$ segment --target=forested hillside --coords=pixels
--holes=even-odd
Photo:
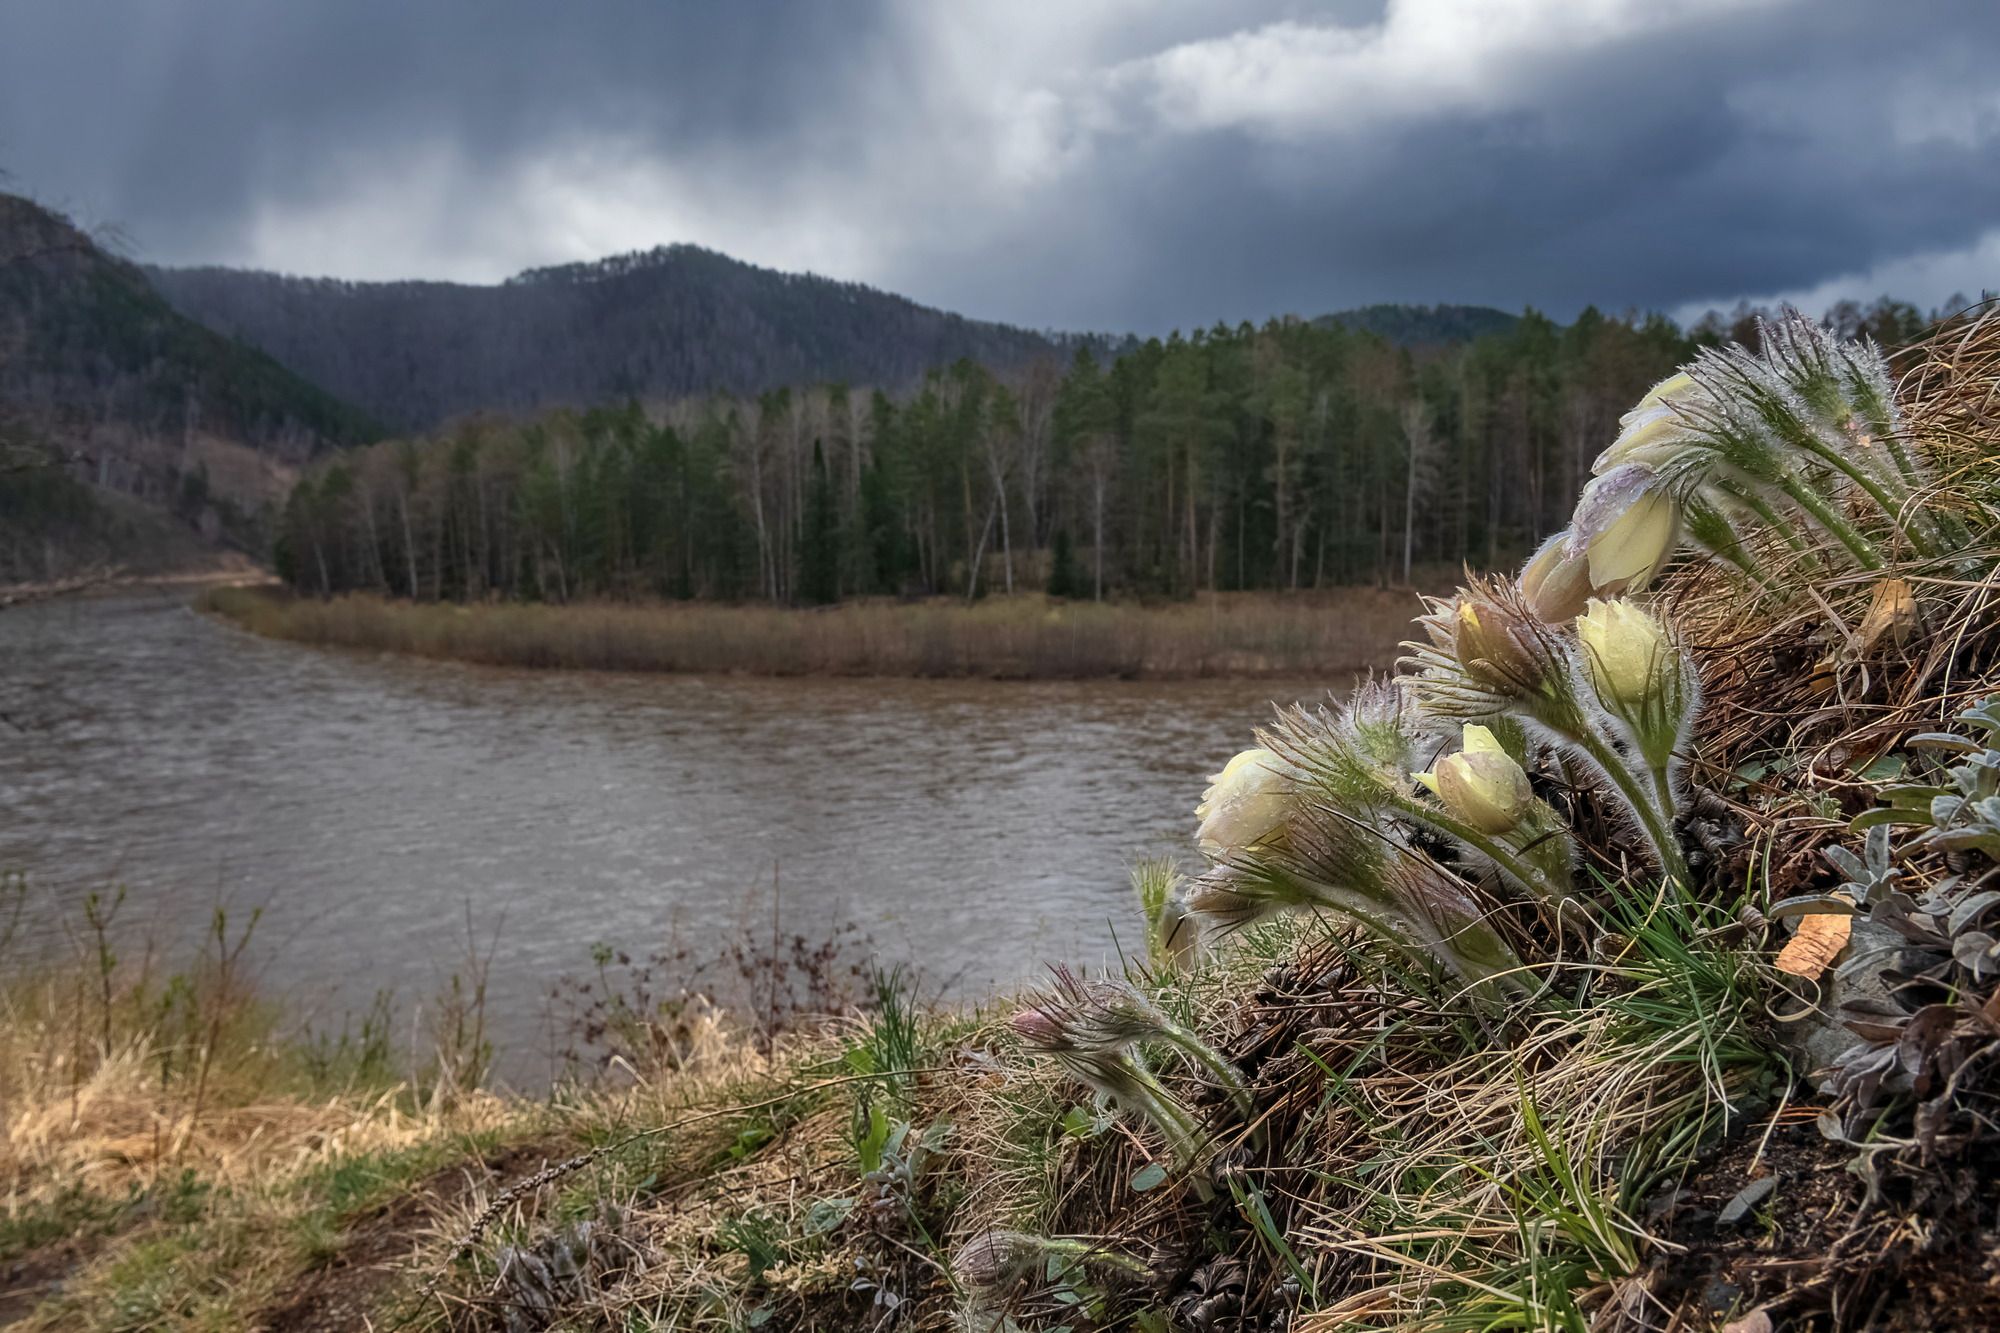
[[[1567,329],[1531,312],[1507,330],[1458,345],[1405,348],[1336,322],[1272,322],[1151,341],[1107,365],[1083,349],[1064,364],[1047,358],[1008,378],[965,360],[900,396],[830,387],[548,415],[526,426],[472,423],[430,438],[383,443],[313,472],[295,492],[284,529],[291,576],[310,590],[373,589],[415,597],[669,595],[821,602],[858,594],[955,592],[1048,587],[1068,595],[1183,594],[1200,589],[1289,588],[1399,579],[1423,562],[1500,564],[1566,515],[1619,414],[1690,353],[1691,339],[1662,317],[1622,320],[1587,311]]]
[[[328,447],[360,442],[378,435],[368,418],[251,348],[203,327],[177,312],[154,291],[139,268],[108,254],[67,220],[22,197],[0,194],[0,579],[56,576],[66,564],[119,557],[133,543],[158,551],[159,533],[136,533],[146,510],[97,502],[106,491],[179,516],[211,537],[250,542],[259,507],[282,498],[298,468]]]
[[[216,268],[150,270],[155,284],[183,313],[267,350],[286,365],[404,430],[423,430],[470,411],[526,412],[557,406],[589,407],[630,397],[658,400],[709,392],[750,394],[828,380],[908,388],[930,370],[965,358],[1004,372],[1050,354],[1065,356],[1087,340],[971,320],[860,285],[762,269],[694,246],[678,245],[598,261],[529,271],[495,287],[429,282],[362,283]]]

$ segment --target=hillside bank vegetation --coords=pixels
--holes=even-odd
[[[432,1074],[393,1094],[257,1083],[260,1055],[194,1038],[197,1060],[132,1043],[89,987],[63,991],[88,1022],[10,1013],[8,1161],[14,1263],[67,1274],[32,1317],[43,1326],[714,1329],[1244,1330],[1429,1329],[1984,1329],[2000,1321],[1995,1055],[2000,1055],[2000,550],[2000,317],[1981,312],[1940,329],[1897,379],[1874,349],[1797,320],[1766,328],[1758,348],[1712,348],[1643,394],[1618,424],[1571,519],[1513,579],[1483,578],[1428,606],[1398,674],[1326,707],[1286,710],[1214,779],[1195,818],[1199,867],[1141,866],[1126,965],[1102,976],[1066,970],[991,1012],[914,1005],[894,974],[826,1020],[776,1040],[706,1041],[729,1023],[684,995],[606,1011],[618,1058],[545,1100],[500,1099]],[[185,1149],[253,1103],[317,1129],[237,1133],[242,1170]],[[127,1089],[131,1133],[87,1134],[95,1087]],[[70,1238],[105,1198],[133,1200],[72,1250]]]

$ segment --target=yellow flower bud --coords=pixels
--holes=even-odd
[[[1593,474],[1602,474],[1627,462],[1656,466],[1681,448],[1690,433],[1671,405],[1677,401],[1688,401],[1703,392],[1688,374],[1682,372],[1662,381],[1646,394],[1635,407],[1622,416],[1620,434],[1592,465]]]
[[[1591,681],[1600,698],[1609,706],[1631,712],[1642,711],[1661,689],[1668,673],[1678,669],[1678,652],[1660,621],[1627,600],[1593,600],[1576,622],[1578,636],[1583,645]]]
[[[1292,792],[1292,780],[1282,760],[1269,749],[1257,748],[1239,753],[1213,778],[1195,812],[1200,820],[1196,842],[1212,854],[1227,854],[1271,844],[1282,838]]]
[[[1662,380],[1646,393],[1626,416],[1628,420],[1633,416],[1678,397],[1687,397],[1696,387],[1695,382],[1687,372],[1680,371]]]
[[[1678,535],[1679,509],[1670,496],[1656,490],[1640,497],[1585,546],[1591,583],[1599,591],[1637,586],[1650,577],[1672,552]]]
[[[1573,534],[1566,530],[1548,540],[1531,558],[1520,574],[1518,584],[1529,610],[1545,624],[1563,624],[1581,613],[1593,592],[1587,555],[1573,554],[1569,549]]]
[[[1638,464],[1623,464],[1588,484],[1576,508],[1569,553],[1585,555],[1591,589],[1599,595],[1613,595],[1645,586],[1674,553],[1680,536],[1680,506],[1651,469]]]
[[[1497,835],[1512,831],[1530,811],[1534,797],[1526,774],[1486,727],[1475,725],[1465,727],[1462,752],[1441,758],[1434,772],[1416,774],[1417,779],[1439,796],[1453,815],[1483,833]]]
[[[1462,728],[1461,749],[1467,753],[1480,753],[1506,755],[1507,751],[1488,726],[1469,722]]]

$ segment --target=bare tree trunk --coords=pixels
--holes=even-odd
[[[997,500],[996,496],[996,504],[989,504],[989,510],[983,525],[968,574],[968,586],[967,599],[969,603],[976,600],[980,571],[986,544],[992,530]]]
[[[1428,467],[1431,436],[1429,413],[1422,401],[1413,400],[1402,407],[1401,419],[1406,445],[1406,486],[1402,572],[1402,585],[1407,586],[1411,583],[1415,504],[1420,481]]]
[[[1101,465],[1093,473],[1093,525],[1094,601],[1102,602],[1104,595],[1104,507],[1106,483]]]
[[[407,490],[398,490],[398,498],[408,571],[409,595],[412,601],[420,600],[415,544],[410,516]]]

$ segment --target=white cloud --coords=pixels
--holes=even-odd
[[[1975,243],[1961,248],[1922,252],[1891,258],[1866,269],[1835,276],[1806,287],[1759,293],[1732,293],[1682,304],[1673,314],[1684,324],[1692,323],[1711,309],[1728,311],[1741,299],[1770,308],[1788,304],[1810,314],[1819,314],[1840,301],[1850,299],[1866,303],[1884,295],[1914,303],[1928,312],[1956,295],[1978,300],[1984,291],[2000,291],[2000,227],[1985,231]]]
[[[1123,64],[1108,75],[1111,86],[1139,98],[1165,126],[1178,130],[1237,128],[1287,135],[1346,131],[1411,116],[1463,111],[1490,112],[1530,103],[1545,88],[1537,74],[1547,62],[1584,62],[1599,48],[1711,22],[1720,15],[1785,0],[1701,0],[1668,6],[1649,0],[1585,0],[1563,5],[1541,0],[1392,0],[1380,22],[1350,26],[1284,22],[1189,42]]]
[[[556,144],[497,173],[470,163],[447,141],[346,161],[311,193],[262,200],[247,225],[245,265],[374,281],[414,277],[489,283],[530,267],[597,258],[671,242],[697,243],[767,267],[867,279],[885,248],[897,244],[896,231],[881,217],[859,218],[839,206],[840,181],[794,169],[771,176],[661,160],[637,146],[600,137]]]

